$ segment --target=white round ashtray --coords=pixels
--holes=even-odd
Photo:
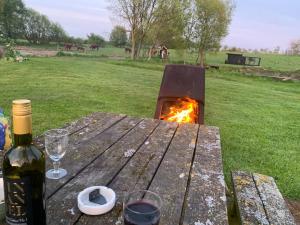
[[[115,192],[111,189],[107,187],[103,186],[94,186],[87,188],[82,191],[78,194],[77,201],[79,210],[84,213],[88,215],[98,215],[103,214],[108,212],[114,207],[116,200],[116,196]],[[97,198],[97,194],[100,194],[102,199],[98,198],[99,202],[101,203],[96,203],[91,201],[91,194],[95,194],[93,196]]]

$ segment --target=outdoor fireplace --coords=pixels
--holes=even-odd
[[[204,114],[205,92],[205,70],[199,66],[183,65],[166,65],[163,77],[157,102],[156,110],[154,118],[158,119],[165,120],[182,123],[186,122],[193,123],[204,124]]]

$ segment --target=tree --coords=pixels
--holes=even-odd
[[[191,39],[198,49],[198,55],[197,62],[200,57],[200,65],[203,67],[205,63],[205,52],[208,50],[216,50],[220,48],[220,43],[223,38],[227,35],[228,31],[228,27],[231,21],[232,11],[234,7],[233,3],[228,0],[191,0],[189,12],[191,17],[188,22],[187,28],[190,29]]]
[[[300,40],[296,40],[296,41],[291,42],[290,47],[290,51],[292,55],[300,55]]]
[[[24,19],[24,33],[25,37],[29,42],[34,43],[47,43],[51,41],[60,42],[64,40],[66,36],[67,36],[65,31],[63,29],[58,23],[54,23],[49,20],[47,16],[43,15],[36,11],[32,9],[27,9],[26,11],[26,15]]]
[[[75,44],[81,46],[85,43],[86,40],[82,38],[78,37],[74,39]]]
[[[280,46],[276,46],[274,49],[273,53],[278,54],[280,53]]]
[[[227,51],[228,47],[227,45],[224,45],[223,48],[224,51]]]
[[[0,13],[4,12],[3,11],[4,5],[4,0],[0,0]]]
[[[60,24],[56,23],[52,23],[50,27],[50,41],[58,42],[59,43],[64,41],[67,36],[67,34]]]
[[[128,40],[127,39],[126,29],[124,27],[120,26],[115,26],[112,31],[110,35],[110,41],[114,46],[119,47],[124,47],[126,44]]]
[[[38,12],[32,9],[28,9],[26,13],[25,20],[24,19],[25,31],[25,37],[29,42],[34,43],[39,43],[46,40],[41,40],[44,39],[47,34],[46,35],[45,30],[50,26],[50,22],[46,24],[47,27],[45,27],[45,20],[47,18],[42,18],[42,15]]]
[[[151,24],[153,20],[158,4],[158,0],[114,0],[112,7],[119,16],[126,21],[131,30],[130,36],[131,48],[132,56],[131,54],[132,59],[136,59],[139,54],[140,50],[142,46],[146,35],[149,30]]]
[[[1,31],[4,35],[6,37],[15,39],[21,36],[24,29],[24,25],[23,23],[25,12],[26,12],[25,7],[22,1],[23,0],[0,0],[0,29]]]
[[[184,11],[184,4],[185,0],[162,0],[158,2],[158,6],[155,12],[155,14],[151,24],[150,25],[149,31],[146,35],[146,42],[150,47],[149,53],[151,49],[159,45],[165,45],[171,48],[175,48],[179,49],[184,48],[184,37],[183,39],[184,21],[183,13]],[[148,57],[151,58],[151,53]]]
[[[98,45],[102,47],[105,45],[105,39],[99,35],[97,35],[93,33],[92,33],[88,35],[87,34],[88,39],[88,43],[90,44],[94,44]]]

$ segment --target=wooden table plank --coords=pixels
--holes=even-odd
[[[222,160],[220,140],[219,129],[215,127],[200,126],[197,143],[193,166],[190,179],[189,189],[184,210],[185,210],[183,218],[183,225],[207,224],[222,225],[228,224],[227,208],[225,190],[225,184],[222,166]]]
[[[296,223],[286,203],[277,187],[277,186],[273,178],[268,176],[255,173],[252,175],[258,190],[265,209],[268,219],[270,224],[278,225],[282,224],[287,225],[296,225]]]
[[[96,122],[103,119],[104,118],[113,117],[117,116],[122,118],[126,116],[124,115],[120,115],[108,113],[98,112],[96,112],[81,118],[75,121],[66,124],[61,128],[67,129],[71,135],[87,127],[92,123]],[[44,149],[44,135],[40,135],[40,136],[35,137],[33,141],[36,146],[40,149]]]
[[[88,165],[102,152],[119,138],[128,131],[140,121],[139,119],[125,118],[124,121],[119,121],[125,117],[115,115],[108,115],[102,117],[94,123],[93,123],[70,136],[70,143],[67,150],[66,154],[61,161],[61,166],[67,168],[68,174],[64,177],[58,180],[47,179],[47,196],[51,196],[55,191],[61,187],[68,181],[74,177],[79,172]],[[47,170],[52,168],[52,161],[47,156],[46,166]],[[100,139],[107,144],[102,146],[106,148],[100,148],[96,145],[98,144]],[[107,129],[110,127],[117,122],[120,124],[115,128]],[[113,138],[108,138],[106,137],[111,134],[114,134]],[[103,137],[101,139],[96,135],[100,135],[99,134]],[[101,135],[102,131],[104,133]],[[84,155],[86,157],[81,157]]]
[[[70,144],[67,153],[62,161],[62,167],[67,169],[68,176],[59,180],[47,180],[47,224],[89,224],[122,225],[122,200],[125,192],[144,189],[148,189],[159,194],[163,200],[162,214],[160,224],[165,225],[175,225],[228,224],[227,217],[224,181],[219,132],[217,128],[202,126],[195,124],[180,124],[150,119],[140,119],[128,117],[124,115],[116,115],[105,113],[95,113],[63,126],[70,131]],[[80,191],[92,185],[104,185],[113,188],[117,194],[117,205],[110,213],[100,216],[85,216],[77,209],[77,196]],[[44,149],[44,138],[41,136],[35,139],[40,148]],[[47,160],[47,168],[50,168],[50,164]]]
[[[198,130],[199,125],[191,124],[181,124],[178,128],[176,133],[162,162],[150,186],[149,190],[159,194],[163,201],[163,206],[161,212],[161,220],[160,224],[167,225],[174,225],[179,224],[183,205],[186,192],[189,174],[195,148]]]
[[[269,223],[261,200],[257,189],[254,182],[253,183],[253,178],[251,174],[246,172],[238,171],[232,173],[232,177],[235,195],[236,197],[236,203],[239,214],[241,220],[241,224],[248,225],[248,224],[259,225],[269,225]]]
[[[129,192],[136,190],[143,190],[147,189],[149,184],[166,152],[175,132],[177,125],[176,123],[170,123],[162,121],[156,129],[150,136],[143,145],[140,149],[126,165],[118,175],[112,182],[109,186],[111,188],[116,192],[117,196],[117,202],[115,208],[109,213],[105,215],[94,217],[96,216],[91,216],[83,215],[77,224],[88,224],[92,225],[97,224],[113,225],[118,224],[122,224],[122,204],[124,193]]]
[[[108,149],[102,154],[92,163],[79,174],[56,193],[48,200],[47,207],[47,225],[68,224],[72,224],[77,221],[81,214],[77,207],[77,196],[80,191],[87,187],[95,185],[108,185],[130,159],[130,154],[126,158],[126,153],[133,153],[139,149],[144,142],[157,126],[159,121],[150,119],[146,119],[133,128],[129,133]],[[92,145],[101,146],[100,143],[94,143],[98,140],[93,140]],[[81,159],[85,158],[85,155],[82,155]],[[107,136],[105,137],[108,139],[111,137]],[[110,133],[112,136],[115,132]]]

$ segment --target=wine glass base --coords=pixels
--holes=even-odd
[[[60,168],[60,169],[57,170],[59,171],[52,169],[47,171],[46,173],[46,177],[49,179],[58,179],[62,178],[67,175],[67,171],[64,169]]]

